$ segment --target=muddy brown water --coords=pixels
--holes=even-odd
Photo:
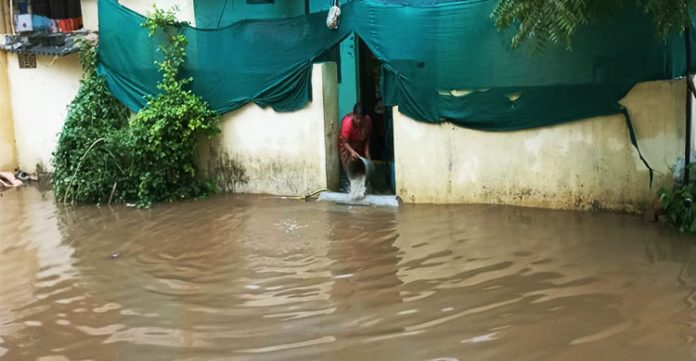
[[[398,210],[354,207],[247,196],[218,196],[205,200],[162,205],[146,211],[124,207],[56,207],[51,194],[27,188],[2,192],[0,199],[0,360],[64,361],[69,360],[474,360],[694,360],[696,329],[696,268],[694,247],[688,238],[634,216],[567,212],[492,206],[405,206]]]

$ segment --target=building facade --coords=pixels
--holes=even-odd
[[[601,209],[637,212],[651,204],[659,187],[672,185],[672,165],[683,151],[685,136],[685,87],[683,81],[660,81],[637,84],[622,102],[631,114],[642,151],[656,171],[653,189],[649,187],[648,173],[631,144],[623,117],[619,115],[591,118],[546,128],[509,132],[481,132],[457,127],[447,123],[436,125],[414,121],[392,108],[393,130],[393,160],[394,192],[408,203],[487,203],[566,209]],[[369,80],[373,76],[364,45],[353,35],[342,42],[333,60],[314,65],[312,81],[313,100],[302,109],[291,113],[279,113],[252,105],[224,115],[219,136],[211,141],[200,141],[200,167],[229,191],[301,196],[322,189],[338,188],[340,169],[336,152],[336,140],[340,117],[349,112],[353,104],[376,88]],[[63,57],[37,56],[36,68],[21,69],[17,54],[0,53],[0,170],[19,168],[32,173],[39,167],[50,170],[51,157],[70,102],[78,90],[81,73],[78,56],[74,54]],[[267,3],[252,3],[240,0],[219,3],[221,16],[216,24],[210,13],[217,11],[215,6],[200,7],[192,0],[156,1],[159,7],[178,6],[180,18],[200,27],[224,26],[237,20],[279,18],[324,10],[329,6],[327,1],[279,1]],[[85,28],[98,30],[97,0],[82,0],[82,16]],[[154,1],[121,0],[123,5],[143,14],[150,10]],[[4,20],[2,32],[10,32]],[[10,16],[3,10],[3,20]]]

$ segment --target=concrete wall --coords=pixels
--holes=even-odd
[[[154,4],[163,9],[171,9],[174,5],[178,7],[177,17],[180,20],[186,21],[195,26],[196,22],[195,19],[194,4],[194,0],[119,0],[119,3],[132,10],[138,13],[145,15],[152,11]]]
[[[98,13],[97,0],[81,0],[81,9],[83,20],[83,24],[84,28],[95,31],[98,30]]]
[[[152,6],[156,3],[159,8],[169,9],[173,6],[179,6],[178,17],[181,20],[187,21],[195,26],[195,20],[193,0],[120,0],[119,3],[141,14],[145,15],[152,10]],[[98,19],[97,0],[82,0],[81,5],[84,27],[91,30],[98,30]]]
[[[50,170],[51,157],[54,150],[67,113],[67,107],[74,97],[77,91],[82,73],[79,63],[79,57],[75,54],[64,57],[54,58],[42,56],[37,56],[37,67],[33,69],[20,69],[16,54],[8,54],[8,72],[11,91],[11,102],[19,166],[25,171],[34,172],[38,163],[44,165]]]
[[[692,155],[695,150],[696,152],[696,129],[692,126],[691,143],[691,145]],[[691,112],[692,114],[696,114],[696,98],[692,94],[691,100],[692,98],[692,105]]]
[[[5,170],[13,170],[17,165],[14,131],[10,102],[11,95],[7,71],[7,57],[4,52],[0,52],[0,171]],[[0,4],[0,34],[4,34],[11,31],[11,26],[9,22],[9,14],[6,13],[9,4]]]
[[[0,171],[14,170],[17,166],[17,156],[15,146],[15,137],[11,107],[11,90],[9,84],[7,69],[7,56],[4,52],[0,52]]]
[[[337,191],[340,185],[340,174],[341,168],[338,150],[338,137],[340,132],[338,95],[337,74],[338,69],[335,63],[329,63],[321,65],[322,73],[322,101],[324,121],[323,127],[324,143],[324,157],[326,181],[325,189]],[[314,101],[318,102],[320,100],[315,97]]]
[[[631,112],[642,152],[657,172],[653,189],[648,188],[648,173],[630,142],[623,116],[599,117],[547,128],[507,133],[489,133],[459,128],[449,124],[434,125],[416,122],[395,111],[394,132],[397,194],[406,202],[431,203],[485,203],[568,209],[606,209],[637,212],[654,199],[655,192],[663,185],[672,184],[670,167],[684,148],[684,106],[685,92],[684,81],[676,82],[657,82],[638,84],[622,102]]]
[[[321,189],[336,189],[338,184],[338,161],[336,141],[338,132],[336,90],[336,65],[332,63],[314,65],[312,79],[313,101],[299,111],[288,113],[276,113],[271,108],[263,109],[251,103],[237,111],[225,115],[221,123],[222,133],[210,141],[202,142],[200,149],[201,167],[206,174],[214,178],[220,187],[228,191],[285,195],[305,195]]]

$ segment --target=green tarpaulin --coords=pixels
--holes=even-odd
[[[552,46],[538,54],[527,48],[510,49],[511,32],[498,32],[489,16],[498,0],[472,0],[416,6],[390,3],[374,0],[355,0],[344,5],[339,30],[328,30],[325,24],[326,12],[275,20],[242,21],[214,29],[184,27],[183,32],[189,40],[187,61],[183,76],[193,76],[192,89],[220,113],[232,111],[251,101],[281,111],[291,111],[303,107],[311,98],[311,64],[352,32],[360,36],[382,63],[382,92],[386,105],[398,105],[401,112],[420,121],[439,122],[444,120],[473,129],[501,131],[539,127],[599,115],[621,112],[618,102],[636,82],[680,77],[685,73],[683,41],[678,36],[666,42],[656,39],[650,19],[639,11],[628,12],[622,19],[579,32],[572,51]],[[121,6],[114,0],[99,0],[100,45],[99,50],[99,72],[105,76],[114,95],[134,111],[145,105],[145,95],[157,92],[156,83],[160,77],[155,66],[157,40],[148,38],[146,29],[141,28],[143,17]],[[211,19],[211,24],[221,19]]]

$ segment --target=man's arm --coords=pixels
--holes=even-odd
[[[354,159],[358,157],[360,157],[359,156],[358,152],[355,151],[349,143],[350,142],[344,141],[344,146],[348,151],[351,155],[351,158]]]

